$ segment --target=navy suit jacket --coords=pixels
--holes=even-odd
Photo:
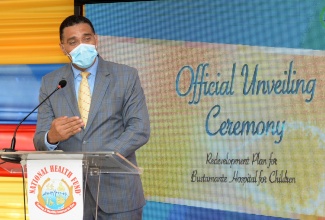
[[[145,97],[140,81],[137,70],[129,66],[105,61],[98,55],[99,62],[98,66],[87,125],[84,130],[66,140],[59,143],[57,149],[69,152],[94,152],[113,151],[119,153],[137,166],[135,151],[149,141],[150,131],[149,117]],[[61,68],[46,75],[42,79],[39,98],[41,102],[54,90],[62,79],[66,80],[67,84],[64,88],[59,90],[54,94],[44,103],[39,108],[37,126],[34,138],[34,144],[36,149],[42,151],[48,150],[44,141],[45,134],[50,128],[53,119],[62,116],[80,116],[75,92],[74,79],[71,64],[67,64]],[[144,206],[145,202],[141,180],[139,175],[113,174],[102,174],[100,188],[99,205],[102,210],[108,213],[122,212],[139,208]],[[96,178],[88,177],[87,184],[93,196],[97,195],[97,189]]]

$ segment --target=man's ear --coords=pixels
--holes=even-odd
[[[70,55],[65,49],[62,43],[59,44],[59,45],[61,49],[61,51],[62,51],[64,55],[68,57],[71,62],[72,60],[72,59]]]
[[[97,51],[98,45],[98,35],[96,33],[94,36],[95,40],[95,45]]]
[[[63,55],[67,55],[67,53],[65,49],[64,48],[63,44],[61,43],[59,43],[59,45],[61,49],[61,51],[65,54]]]

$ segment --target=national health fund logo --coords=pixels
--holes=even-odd
[[[49,165],[48,167],[44,167],[35,173],[37,174],[33,176],[28,189],[29,191],[29,195],[36,195],[35,205],[41,210],[46,213],[57,215],[62,214],[68,212],[74,208],[78,204],[75,200],[75,195],[81,196],[82,192],[81,182],[78,178],[74,176],[72,171],[67,168],[63,166],[55,165]],[[50,178],[51,173],[59,173],[61,178]]]

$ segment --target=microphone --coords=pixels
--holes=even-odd
[[[16,135],[17,131],[20,126],[35,110],[54,94],[56,91],[65,87],[67,83],[67,81],[63,79],[63,80],[60,81],[56,89],[49,95],[40,103],[24,118],[23,118],[17,126],[14,132],[13,137],[11,142],[11,146],[12,147],[3,149],[5,153],[6,152],[15,152],[16,139]],[[16,156],[3,156],[3,154],[0,158],[4,161],[7,162],[16,163],[20,163],[20,158]]]

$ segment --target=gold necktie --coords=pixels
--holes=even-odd
[[[78,104],[81,117],[86,127],[90,107],[91,99],[90,89],[87,77],[91,74],[88,72],[82,72],[81,74],[82,78],[79,89],[78,98]]]

